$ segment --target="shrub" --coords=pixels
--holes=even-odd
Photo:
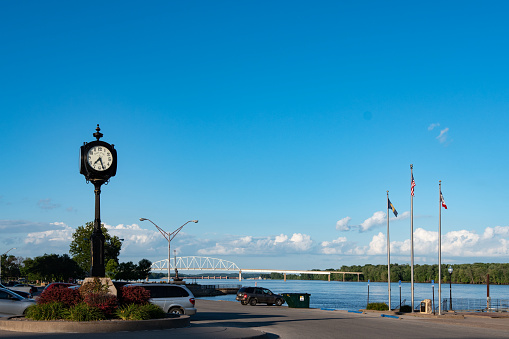
[[[106,293],[101,292],[99,293],[90,293],[84,297],[84,302],[89,306],[98,308],[107,318],[111,318],[118,306],[118,300],[114,295]]]
[[[387,304],[383,303],[369,303],[366,309],[368,310],[372,310],[385,311],[389,310],[389,308]]]
[[[60,302],[64,304],[64,306],[68,307],[73,306],[82,301],[82,298],[80,294],[77,290],[64,287],[56,287],[49,290],[44,291],[39,297],[37,301],[38,304],[43,304],[55,302]]]
[[[150,292],[144,288],[139,286],[130,286],[126,287],[122,287],[119,300],[121,305],[138,304],[147,304],[150,297]]]
[[[105,316],[98,308],[90,306],[83,302],[78,304],[64,311],[64,319],[72,321],[91,321],[104,320]]]
[[[121,319],[126,320],[146,320],[150,319],[150,315],[149,311],[145,308],[142,307],[145,305],[133,304],[128,304],[130,305],[125,305],[118,308],[115,314]]]
[[[147,311],[149,315],[149,319],[157,319],[166,317],[166,314],[163,309],[159,306],[149,303],[140,306],[141,309]]]
[[[34,320],[58,320],[63,318],[66,307],[62,302],[50,302],[46,303],[33,305],[27,308],[25,315],[26,318]]]

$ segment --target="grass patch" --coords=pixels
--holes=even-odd
[[[25,315],[26,318],[39,321],[44,320],[58,320],[64,318],[64,314],[67,308],[65,304],[61,302],[52,302],[33,305],[27,308]]]
[[[369,303],[366,308],[368,310],[369,310],[388,311],[389,309],[388,305],[384,303]]]
[[[90,306],[85,303],[80,303],[64,311],[64,319],[72,321],[95,321],[102,320],[106,319],[105,315],[98,308]]]

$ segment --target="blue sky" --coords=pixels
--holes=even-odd
[[[390,221],[391,262],[409,263],[410,164],[414,165],[416,185],[414,203],[415,263],[437,263],[439,179],[448,209],[442,211],[442,260],[448,263],[507,262],[509,237],[507,175],[509,103],[506,1],[458,1],[417,3],[405,1],[316,1],[153,1],[148,3],[121,1],[75,3],[26,1],[0,4],[0,28],[3,34],[0,50],[1,177],[0,202],[0,253],[16,247],[10,254],[29,258],[47,253],[67,253],[73,229],[94,219],[93,187],[78,172],[78,150],[84,141],[92,141],[96,124],[100,124],[105,141],[115,144],[119,158],[117,175],[102,191],[101,219],[112,233],[125,239],[120,260],[165,259],[167,244],[151,223],[138,221],[144,216],[170,232],[192,218],[200,223],[187,225],[171,244],[179,256],[200,255],[230,260],[245,268],[305,269],[386,263],[386,190],[400,215]]]

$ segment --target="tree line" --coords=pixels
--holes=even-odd
[[[486,284],[488,273],[490,284],[509,284],[509,263],[474,263],[472,264],[442,264],[441,270],[442,276],[442,282],[448,283],[450,277],[452,283],[473,284]],[[350,272],[361,272],[360,281],[383,282],[387,282],[388,278],[387,265],[376,265],[368,264],[362,266],[358,265],[348,266],[343,265],[340,269],[312,270],[315,271]],[[429,283],[433,280],[438,283],[438,264],[430,265],[426,264],[422,265],[414,264],[414,282],[419,283]],[[408,264],[391,264],[391,282],[397,282],[400,280],[404,282],[411,282],[411,266]],[[319,274],[301,274],[299,275],[287,275],[285,279],[304,280],[328,280],[328,276]],[[263,278],[278,279],[283,279],[284,275],[281,272],[262,275]],[[357,274],[345,274],[344,281],[357,281]],[[331,280],[338,281],[343,281],[343,274],[337,274],[331,273]],[[454,270],[449,277],[448,269],[450,266]]]
[[[91,262],[91,245],[90,241],[93,230],[93,222],[89,222],[82,226],[78,227],[72,236],[73,240],[70,244],[69,254],[57,255],[59,254],[46,254],[32,258],[28,258],[16,257],[12,255],[2,255],[1,260],[1,277],[2,281],[11,280],[18,280],[21,278],[34,282],[72,281],[85,278],[89,273]],[[149,276],[152,263],[146,259],[142,259],[136,264],[131,261],[127,262],[119,262],[118,258],[123,241],[116,236],[110,236],[106,228],[102,224],[102,230],[105,237],[105,243],[104,247],[105,257],[105,266],[106,276],[116,280],[141,280],[145,279]]]

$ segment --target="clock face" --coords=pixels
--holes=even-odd
[[[112,154],[109,149],[103,146],[94,146],[88,151],[87,156],[87,162],[94,170],[99,171],[104,171],[111,167],[113,160]]]

